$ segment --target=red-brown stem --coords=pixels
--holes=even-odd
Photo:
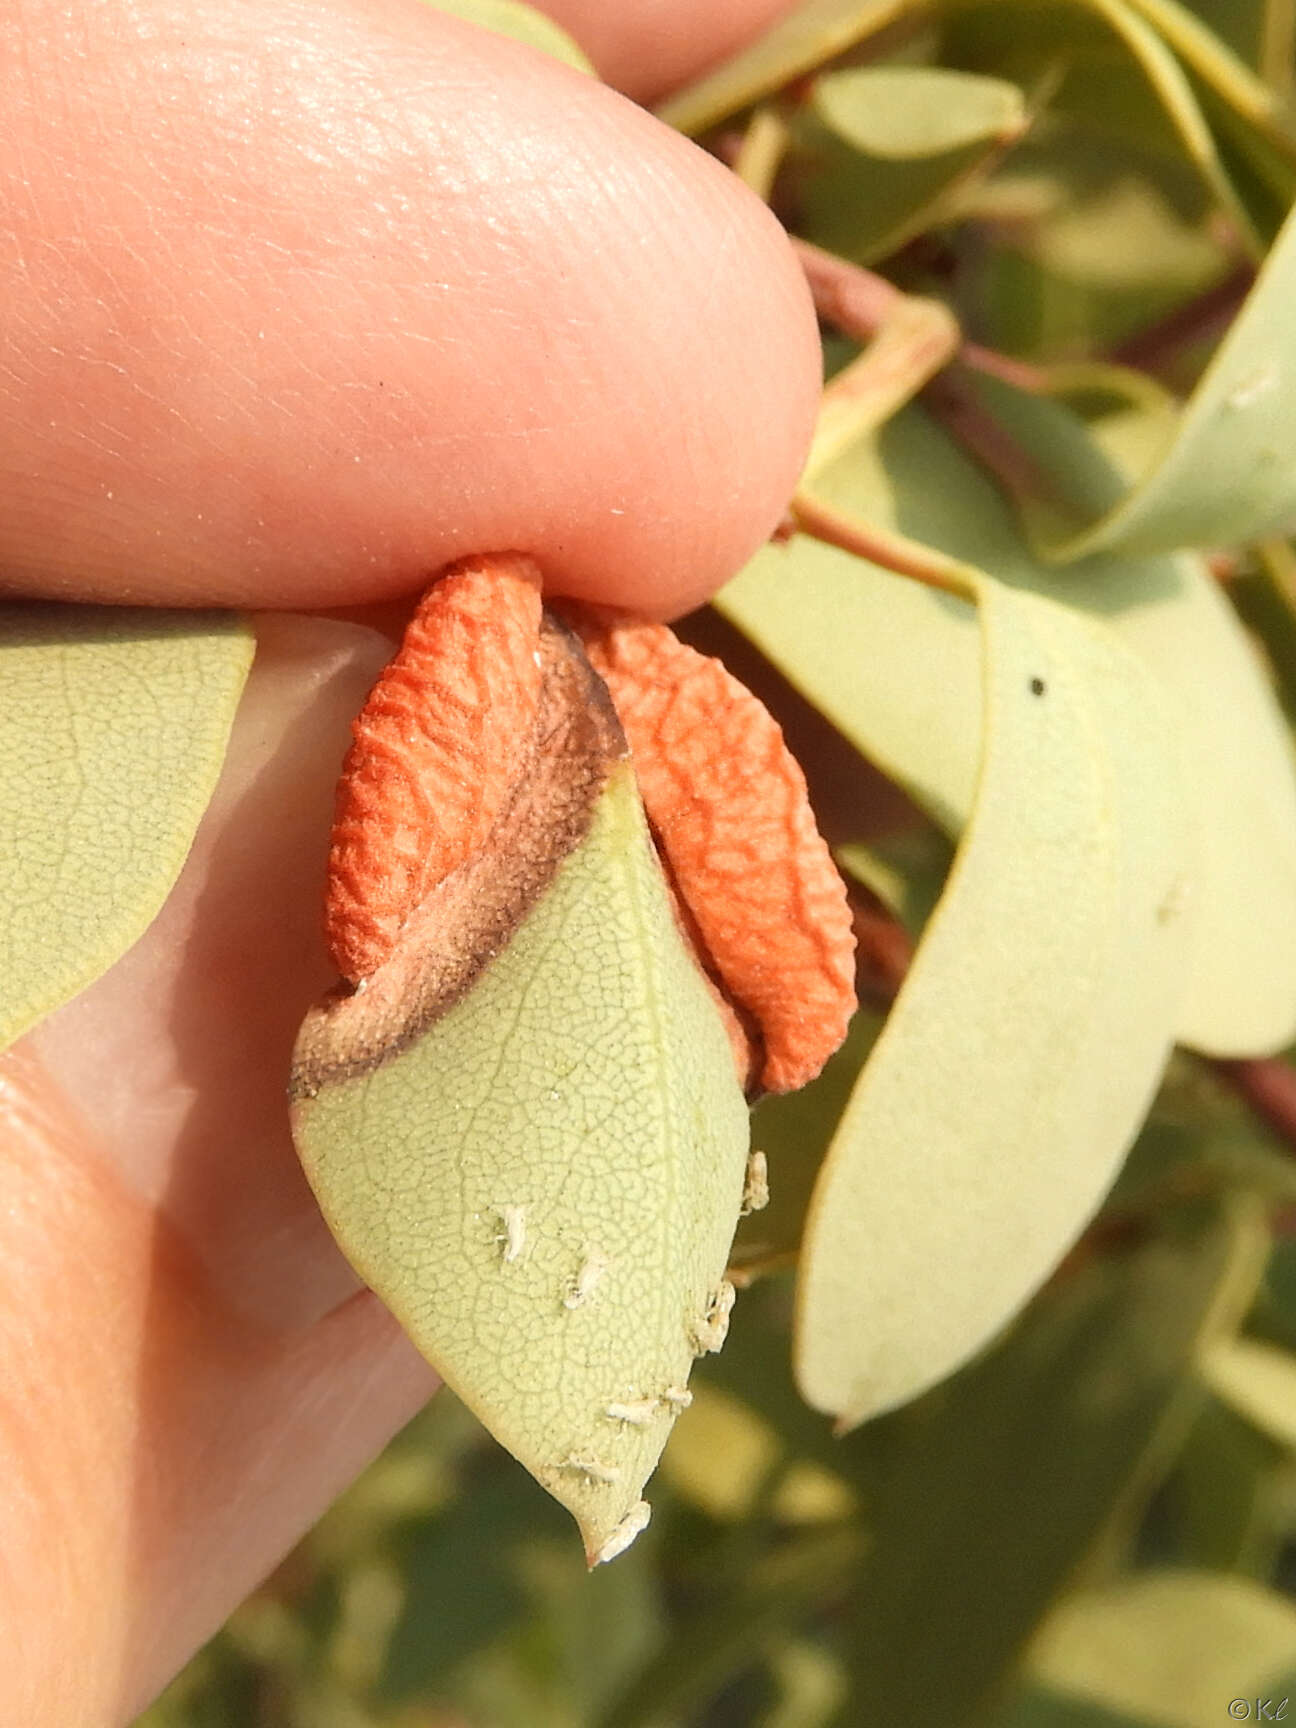
[[[791,241],[803,268],[819,317],[860,342],[870,341],[898,301],[907,298],[893,284],[874,272],[796,237]],[[996,377],[1023,390],[1038,391],[1045,387],[1045,376],[1039,369],[976,344],[963,342],[958,350],[960,360],[970,367]]]
[[[934,548],[855,517],[846,516],[807,494],[799,493],[793,499],[790,513],[796,530],[927,585],[966,599],[973,597],[973,574],[963,565]],[[774,538],[786,537],[780,525]]]
[[[952,369],[932,381],[924,392],[923,399],[964,449],[974,456],[1015,502],[1028,498],[1047,499],[1055,492],[1051,480],[1021,443],[984,408],[965,379]]]
[[[1212,1065],[1217,1073],[1245,1099],[1255,1113],[1273,1128],[1291,1150],[1296,1151],[1296,1069],[1280,1058],[1258,1058],[1254,1059],[1217,1059]]]
[[[1256,270],[1248,264],[1238,266],[1216,285],[1146,329],[1129,338],[1112,351],[1109,358],[1116,363],[1154,373],[1165,370],[1188,348],[1196,342],[1213,338],[1229,324],[1254,284]]]
[[[858,995],[879,1007],[888,1007],[894,1002],[912,961],[914,945],[907,931],[894,916],[853,886],[848,886],[848,896],[856,942],[856,987]]]

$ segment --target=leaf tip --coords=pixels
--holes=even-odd
[[[625,1552],[650,1522],[651,1508],[647,1500],[639,1499],[600,1542],[593,1542],[585,1530],[581,1532],[586,1538],[586,1557],[589,1568],[609,1562]]]

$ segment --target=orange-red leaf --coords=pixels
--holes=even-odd
[[[354,739],[339,782],[328,872],[324,926],[331,956],[343,977],[359,982],[389,958],[407,918],[436,883],[480,849],[505,803],[520,765],[539,697],[540,571],[531,559],[513,553],[463,559],[436,582],[421,602],[392,661],[384,670],[353,726]]]

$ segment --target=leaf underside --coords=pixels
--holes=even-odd
[[[234,715],[255,647],[250,631],[232,614],[33,604],[0,607],[0,856],[5,862],[0,908],[0,1048],[98,978],[146,930],[175,882],[220,772]]]
[[[471,862],[432,893],[398,953],[360,995],[326,998],[304,1022],[296,1061],[294,1128],[303,1165],[342,1248],[437,1369],[504,1444],[577,1519],[591,1560],[634,1509],[668,1436],[724,1270],[741,1200],[747,1153],[747,1114],[727,1036],[701,974],[681,941],[628,761],[605,755],[585,792],[584,828],[494,945],[472,921],[519,875],[554,829],[543,783],[568,771],[552,764],[554,715],[543,703],[536,730],[548,747],[497,831],[500,856]],[[443,968],[446,949],[470,955],[467,969],[429,989],[422,970]],[[386,988],[392,969],[407,971],[398,991]]]
[[[911,1398],[968,1358],[1032,1295],[1100,1201],[1144,1116],[1170,1047],[1188,953],[1183,889],[1191,854],[1183,825],[1183,789],[1172,719],[1151,675],[1112,635],[1051,602],[983,579],[979,596],[984,647],[985,747],[974,809],[943,895],[835,1135],[812,1198],[802,1253],[796,1345],[797,1378],[808,1401],[850,1425]]]
[[[1187,889],[1192,905],[1192,959],[1176,1027],[1177,1041],[1215,1056],[1274,1052],[1296,1037],[1296,775],[1286,723],[1246,633],[1200,560],[1190,555],[1139,558],[1103,554],[1060,570],[1032,552],[1010,506],[993,483],[925,412],[911,407],[890,423],[879,439],[854,445],[820,481],[824,497],[840,510],[893,527],[988,570],[1009,585],[1051,596],[1102,621],[1146,662],[1174,705],[1184,753],[1195,856]],[[798,535],[786,545],[764,548],[718,598],[717,605],[859,749],[902,784],[951,834],[960,833],[972,806],[981,746],[980,651],[974,609],[965,601],[921,587],[845,552]],[[1102,453],[1068,409],[996,386],[986,397],[1037,460],[1099,501],[1120,486]]]

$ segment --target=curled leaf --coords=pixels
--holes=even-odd
[[[886,1025],[863,1071],[820,1173],[807,1222],[798,1298],[796,1367],[806,1399],[850,1424],[905,1401],[964,1361],[1028,1300],[1092,1213],[1142,1120],[1170,1048],[1187,957],[1182,886],[1189,863],[1177,745],[1170,715],[1151,675],[1110,633],[1045,600],[985,579],[978,589],[984,648],[984,751],[975,806],[945,890]]]
[[[220,771],[230,728],[255,647],[249,630],[229,614],[33,604],[0,607],[0,1048],[99,977],[148,927],[176,880]]]
[[[1159,460],[1131,492],[1106,513],[1074,531],[1053,536],[1052,556],[1069,561],[1100,550],[1145,554],[1252,540],[1296,527],[1296,467],[1291,458],[1291,428],[1296,410],[1296,340],[1290,310],[1296,294],[1296,218],[1293,214],[1280,231],[1249,296],[1193,394]]]
[[[549,624],[542,637],[544,681],[526,769],[488,845],[438,884],[408,923],[395,953],[357,993],[336,992],[311,1011],[299,1037],[293,1080],[295,1134],[304,1166],[340,1244],[431,1361],[502,1442],[579,1521],[590,1561],[611,1558],[647,1521],[642,1491],[682,1405],[693,1355],[720,1342],[732,1292],[722,1279],[744,1187],[748,1123],[725,1028],[678,930],[613,710],[570,636]]]
[[[858,442],[817,482],[829,503],[995,572],[1007,584],[1051,595],[1101,620],[1148,664],[1174,703],[1183,744],[1196,855],[1191,874],[1193,956],[1177,1028],[1178,1041],[1219,1056],[1279,1050],[1296,1035],[1296,775],[1286,723],[1253,646],[1209,572],[1191,555],[1147,558],[1099,554],[1063,572],[1032,551],[1011,506],[985,472],[922,409],[908,408],[879,437]],[[862,559],[801,536],[762,550],[718,598],[718,606],[858,748],[892,775],[951,833],[959,833],[972,806],[980,738],[979,650],[973,608],[961,599],[901,581]],[[984,399],[1050,480],[1065,475],[1068,486],[1100,511],[1121,486],[1109,463],[1074,415],[1062,406],[985,381]]]

